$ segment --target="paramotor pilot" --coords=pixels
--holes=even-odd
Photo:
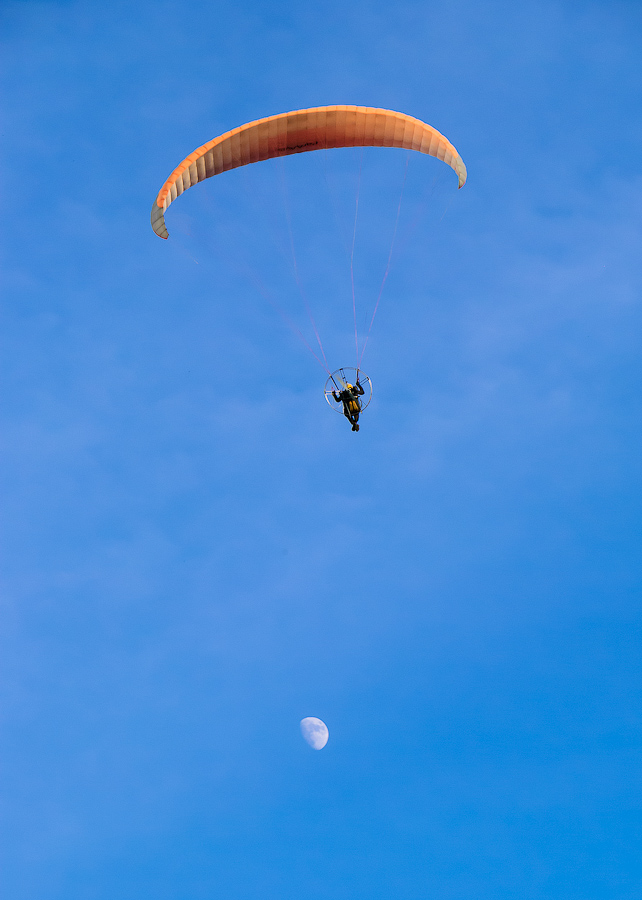
[[[364,389],[357,378],[355,386],[347,382],[345,389],[339,391],[333,390],[332,395],[335,401],[343,403],[343,410],[344,414],[352,426],[352,431],[359,431],[359,425],[358,421],[361,410],[361,402],[359,398],[365,394]]]

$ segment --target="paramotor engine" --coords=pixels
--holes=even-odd
[[[337,403],[333,395],[333,391],[340,392],[350,385],[358,383],[363,387],[364,393],[359,402],[361,413],[365,410],[372,400],[372,384],[370,379],[364,372],[352,367],[344,367],[337,370],[330,375],[325,383],[324,392],[326,400],[332,409],[340,413],[343,413],[342,405]]]

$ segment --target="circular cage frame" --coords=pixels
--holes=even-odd
[[[373,392],[371,378],[361,370],[351,367],[343,367],[334,371],[328,378],[325,383],[324,392],[325,398],[329,406],[338,413],[343,414],[343,405],[341,402],[337,403],[332,395],[333,390],[342,391],[348,383],[354,384],[358,381],[364,389],[364,396],[359,398],[360,402],[360,411],[363,412],[369,405],[372,399]]]

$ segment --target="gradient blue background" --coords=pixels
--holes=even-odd
[[[642,162],[642,10],[638,2],[565,0],[411,2],[3,2],[1,13],[4,67],[3,566],[3,895],[10,900],[268,899],[637,900],[642,896],[642,681],[640,665]],[[169,242],[158,240],[148,224],[152,201],[169,172],[193,147],[246,120],[300,107],[338,102],[408,110],[448,135],[467,162],[470,182],[458,193],[454,174],[430,160],[411,159],[400,228],[409,238],[392,269],[364,363],[376,387],[359,436],[323,404],[324,373],[245,275],[252,266],[293,316],[302,309],[286,256],[276,250],[290,202],[299,260],[333,365],[353,364],[345,258],[328,244],[335,219],[318,211],[325,188],[322,153],[264,164],[195,188],[168,211]],[[356,251],[359,298],[370,296],[384,266],[406,156],[399,151],[364,153],[362,219]],[[331,174],[349,231],[359,152],[337,154]],[[327,748],[315,753],[301,740],[297,722],[305,715],[322,716],[331,731]]]

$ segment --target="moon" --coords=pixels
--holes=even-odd
[[[302,735],[309,746],[316,750],[320,750],[324,748],[327,743],[329,736],[328,728],[322,720],[316,717],[306,717],[301,720],[300,725]]]

